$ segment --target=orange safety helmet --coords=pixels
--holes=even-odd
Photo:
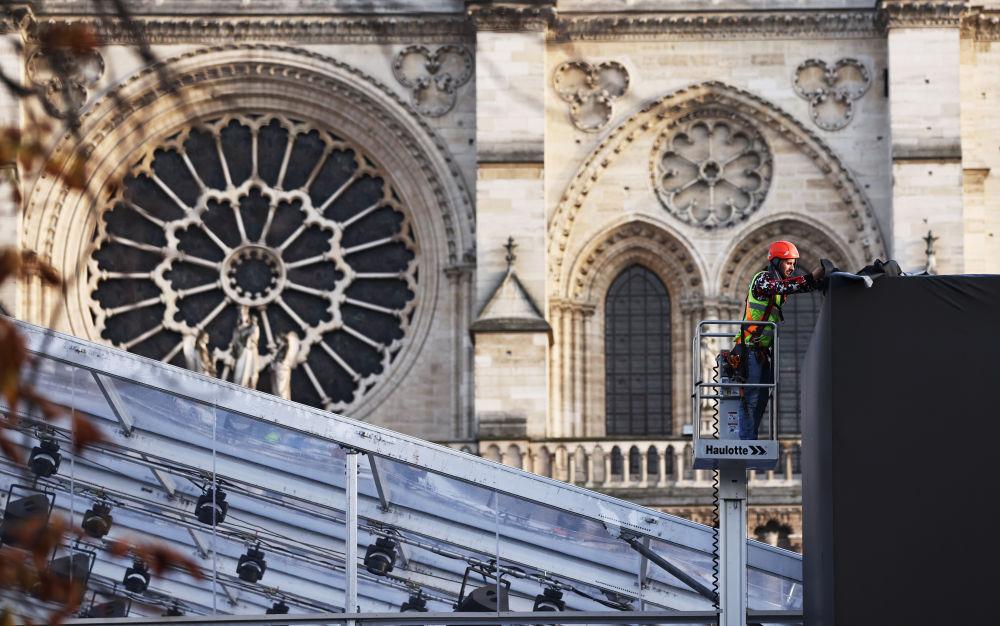
[[[788,241],[782,240],[771,243],[768,249],[768,260],[779,259],[799,259],[799,253],[795,245]]]

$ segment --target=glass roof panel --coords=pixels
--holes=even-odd
[[[535,596],[549,585],[562,589],[567,606],[575,610],[658,609],[706,609],[712,603],[642,557],[622,538],[623,533],[645,540],[652,550],[700,581],[711,584],[711,529],[639,506],[402,435],[132,355],[18,323],[33,350],[53,356],[39,359],[37,383],[43,395],[62,405],[97,417],[108,441],[76,458],[69,451],[69,429],[65,421],[51,424],[65,454],[59,473],[38,482],[56,496],[56,510],[72,513],[75,525],[98,497],[111,502],[115,524],[108,537],[140,536],[159,541],[197,558],[209,574],[211,586],[172,572],[151,582],[144,611],[157,611],[174,598],[190,613],[257,613],[281,597],[297,612],[340,609],[345,594],[347,449],[358,450],[358,603],[364,611],[395,611],[416,589],[424,592],[431,610],[452,610],[468,566],[501,573],[511,582],[512,608],[530,608]],[[801,608],[801,559],[796,555],[749,542],[751,608]],[[400,541],[395,567],[389,576],[370,575],[362,564],[366,546],[387,535]],[[196,520],[197,498],[212,485],[227,493],[227,518],[215,527]],[[240,557],[257,544],[266,553],[267,573],[259,583],[243,582],[235,572]],[[94,580],[111,589],[130,563],[99,550]],[[31,480],[10,463],[0,463],[0,487]],[[21,422],[25,451],[37,443],[38,423]]]

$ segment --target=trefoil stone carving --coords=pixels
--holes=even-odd
[[[446,45],[439,47],[433,52],[423,46],[411,45],[403,49],[395,56],[392,66],[393,74],[399,83],[411,90],[412,104],[420,114],[429,117],[440,117],[452,110],[457,100],[456,91],[471,78],[474,66],[472,54],[465,47],[454,45]]]
[[[624,66],[614,61],[608,61],[593,65],[585,61],[573,60],[561,63],[555,70],[553,76],[553,86],[560,98],[570,104],[570,118],[577,129],[587,132],[597,132],[611,120],[613,113],[613,102],[625,94],[629,86],[630,77]]]
[[[96,85],[104,73],[105,65],[101,54],[94,49],[80,55],[64,50],[47,51],[39,48],[30,55],[26,63],[25,70],[28,80],[42,91],[48,112],[56,117],[64,118],[71,113],[80,111],[86,103],[89,96],[89,89]]]
[[[651,167],[654,188],[661,203],[669,213],[684,222],[706,229],[729,226],[743,220],[759,209],[765,198],[772,178],[773,164],[770,150],[763,136],[749,121],[726,109],[708,108],[698,110],[672,121],[654,142]]]
[[[793,83],[796,93],[809,102],[810,114],[813,121],[819,128],[829,131],[839,130],[847,126],[854,117],[854,102],[860,99],[871,86],[870,72],[862,62],[852,58],[841,58],[831,66],[819,59],[808,59],[797,67]]]

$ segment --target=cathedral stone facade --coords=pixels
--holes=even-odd
[[[78,130],[54,132],[46,168],[36,173],[5,163],[5,184],[20,189],[21,207],[3,195],[1,243],[37,251],[71,279],[66,290],[53,290],[32,279],[5,287],[3,306],[20,318],[182,366],[196,366],[294,399],[705,522],[711,522],[711,475],[692,466],[690,408],[690,385],[709,366],[691,361],[693,329],[699,320],[739,316],[749,277],[763,265],[767,242],[780,237],[797,243],[809,268],[825,257],[844,269],[857,269],[876,258],[896,258],[905,269],[968,274],[1000,271],[1000,159],[1000,2],[876,0],[419,0],[322,2],[317,0],[138,0],[130,3],[135,27],[99,14],[84,0],[52,0],[13,8],[5,24],[0,62],[8,74],[43,89],[81,121]],[[778,425],[783,459],[777,469],[752,476],[750,532],[765,541],[799,549],[801,541],[798,370],[817,312],[819,296],[793,296],[784,312]],[[98,52],[78,57],[66,83],[55,85],[38,33],[73,24],[88,24],[100,37]],[[0,108],[5,126],[22,126],[36,105],[2,94]],[[88,164],[87,186],[68,186],[58,173],[78,157]],[[252,324],[254,331],[237,355],[233,329]]]

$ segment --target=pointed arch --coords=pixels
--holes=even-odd
[[[749,92],[717,81],[709,81],[680,89],[648,103],[607,134],[581,166],[567,187],[548,223],[550,268],[551,275],[559,290],[564,290],[562,283],[569,281],[573,267],[566,254],[574,254],[569,244],[579,223],[577,217],[591,192],[611,165],[638,139],[659,133],[663,119],[673,119],[697,109],[709,106],[729,110],[780,135],[810,160],[836,193],[837,210],[852,227],[849,245],[855,257],[865,259],[885,254],[883,238],[870,201],[860,185],[844,163],[819,136],[790,114],[767,100]]]

